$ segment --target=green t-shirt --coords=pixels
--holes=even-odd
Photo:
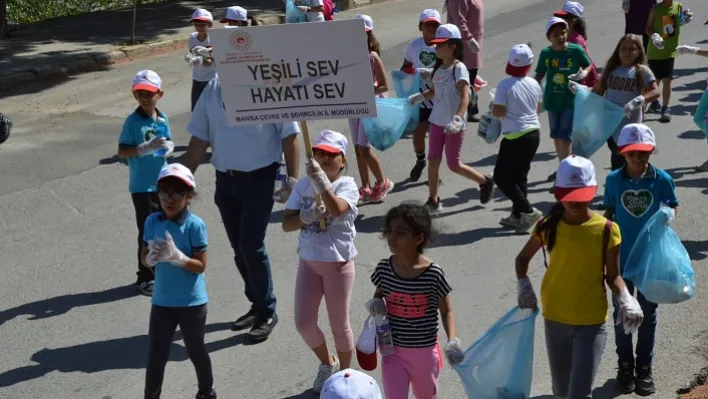
[[[662,3],[655,5],[655,17],[653,27],[654,32],[660,34],[664,41],[664,49],[659,49],[654,45],[652,40],[649,41],[647,58],[650,60],[658,60],[674,58],[677,56],[676,50],[679,44],[680,28],[680,15],[683,11],[683,6],[679,3],[674,1],[671,6],[667,7]]]
[[[583,48],[577,44],[569,43],[565,50],[559,51],[552,50],[551,46],[547,47],[541,51],[538,60],[538,64],[535,72],[539,75],[545,75],[546,82],[543,100],[544,109],[553,112],[559,112],[574,107],[574,95],[568,88],[568,76],[578,72],[579,69],[586,68],[592,64]]]

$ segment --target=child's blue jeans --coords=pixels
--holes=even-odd
[[[643,296],[641,292],[637,292],[637,298],[642,310],[644,314],[644,319],[642,324],[639,328],[636,349],[636,363],[633,351],[633,344],[632,335],[625,334],[622,325],[616,325],[615,329],[616,353],[620,362],[630,362],[638,367],[645,366],[651,366],[654,353],[655,338],[657,321],[657,311],[658,305],[649,301]],[[619,306],[615,298],[613,297],[614,310],[613,315],[613,320],[617,320]],[[631,294],[634,294],[635,288],[631,282],[625,281],[627,288]]]
[[[549,120],[550,136],[553,139],[560,139],[572,142],[573,121],[574,113],[573,107],[562,111],[547,111]]]

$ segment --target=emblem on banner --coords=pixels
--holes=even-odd
[[[253,40],[250,34],[242,30],[238,29],[233,32],[230,37],[230,43],[235,50],[241,51],[245,51],[251,48],[252,44],[253,44]]]

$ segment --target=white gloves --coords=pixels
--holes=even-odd
[[[387,307],[383,299],[379,298],[372,298],[365,303],[365,306],[369,314],[373,317],[379,316],[387,314]]]
[[[641,95],[637,96],[628,102],[624,107],[624,113],[626,118],[630,118],[632,114],[633,113],[637,110],[642,108],[644,106],[645,102],[645,98]]]
[[[480,48],[479,44],[474,37],[467,41],[467,44],[470,49],[473,53],[479,53],[481,49]]]
[[[408,103],[414,105],[419,104],[425,101],[425,98],[422,93],[419,92],[408,97]]]
[[[290,176],[289,175],[280,188],[274,192],[273,197],[276,202],[284,204],[286,203],[293,188],[297,182],[296,178]]]
[[[168,153],[163,156],[169,155],[174,149],[174,145],[175,144],[163,137],[154,137],[154,138],[137,146],[137,150],[138,156],[142,157],[148,155],[152,154],[161,149],[166,149]]]
[[[307,13],[308,11],[308,6],[297,6],[298,10],[299,10],[304,13]]]
[[[689,54],[693,55],[697,54],[700,49],[699,47],[690,46],[686,45],[681,45],[677,47],[677,51],[680,55]]]
[[[518,306],[522,309],[533,309],[537,308],[537,298],[534,291],[531,283],[528,277],[524,277],[524,278],[517,280],[517,298]]]
[[[316,195],[319,195],[331,189],[332,185],[329,179],[325,173],[321,168],[318,162],[311,158],[306,162],[306,172]]]
[[[625,13],[629,13],[630,7],[630,0],[622,0],[622,8]]]
[[[580,87],[584,88],[584,89],[588,90],[590,89],[586,86],[578,83],[574,81],[570,80],[568,83],[568,87],[571,93],[576,94],[577,88]]]
[[[191,53],[186,53],[188,54],[185,54],[184,58],[187,63],[192,66],[196,65],[200,65],[202,62],[202,58]]]
[[[177,248],[172,238],[170,233],[166,231],[164,240],[159,239],[148,243],[149,252],[146,258],[146,263],[151,267],[160,262],[167,262],[174,266],[182,268],[187,264],[190,258],[188,257]]]
[[[453,119],[446,127],[444,133],[449,134],[456,134],[463,130],[464,128],[464,121],[460,116],[456,115],[455,115]]]
[[[668,225],[672,224],[675,219],[675,211],[673,208],[669,208],[665,214],[666,214],[666,221]]]
[[[449,364],[454,367],[464,361],[465,356],[464,351],[461,346],[461,342],[458,338],[454,338],[448,342],[443,351],[447,359]]]
[[[433,69],[431,68],[416,68],[416,70],[420,75],[421,78],[425,80],[429,80],[432,76]]]
[[[304,225],[309,225],[318,222],[325,217],[327,212],[326,208],[324,204],[317,205],[314,202],[309,209],[301,210],[300,214],[300,218]]]
[[[663,38],[657,33],[653,33],[655,34],[652,34],[651,39],[654,45],[660,50],[664,48],[664,42]]]
[[[637,300],[631,295],[626,287],[624,287],[616,298],[620,308],[615,323],[617,325],[622,325],[626,334],[631,334],[636,332],[641,325],[644,317],[640,306]]]
[[[568,79],[572,81],[577,81],[577,82],[581,81],[587,77],[589,72],[585,69],[581,68],[575,73],[568,76]]]
[[[190,51],[194,54],[201,57],[208,58],[212,57],[212,49],[207,47],[201,46],[196,46]]]

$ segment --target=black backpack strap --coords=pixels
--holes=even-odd
[[[605,279],[606,277],[607,254],[609,247],[609,242],[613,225],[613,221],[608,219],[603,230],[602,243],[602,279],[601,283],[603,287],[603,292],[607,292],[606,291]]]

